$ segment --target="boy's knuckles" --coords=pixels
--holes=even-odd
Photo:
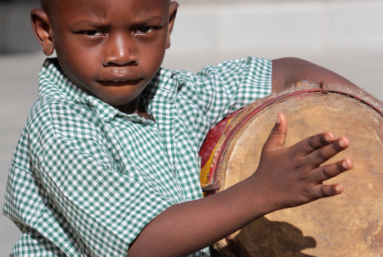
[[[311,137],[309,141],[310,143],[310,147],[313,149],[311,150],[315,150],[319,148],[328,144],[329,142],[326,138],[327,133],[323,133]]]
[[[328,195],[328,190],[325,186],[321,186],[323,187],[320,187],[320,196],[319,194],[318,198],[323,198],[328,197],[329,193]]]
[[[316,142],[315,142],[317,138],[315,137],[312,137],[308,138],[306,142],[308,143],[306,144],[308,152],[314,151],[316,148]]]
[[[340,152],[342,149],[339,144],[339,142],[335,142],[337,143],[333,143],[331,146],[331,149],[335,152]]]
[[[316,135],[308,138],[302,142],[303,146],[302,149],[303,147],[302,151],[306,153],[310,153],[318,149],[319,148],[324,146],[328,144],[329,143],[327,139],[326,138],[326,134],[324,133],[322,134]]]
[[[281,132],[280,126],[276,125],[278,126],[274,126],[271,132],[272,135],[285,135],[283,136],[287,135],[286,132],[282,131]]]
[[[322,168],[321,166],[322,181],[327,180],[333,177],[335,175],[333,174],[332,174],[330,166],[323,166]]]
[[[300,174],[297,177],[297,181],[302,182],[309,181],[310,179],[310,178],[309,174],[307,174],[303,172],[299,172],[298,174]],[[297,167],[296,166],[297,170],[301,168],[302,167]]]
[[[329,190],[329,186],[324,185],[320,184],[318,185],[317,185],[313,191],[313,200],[318,200],[316,199],[324,198],[328,197],[332,195],[330,191]]]
[[[321,134],[319,138],[320,144],[320,146],[323,146],[328,144],[329,142],[328,138],[327,140],[327,135],[328,134],[325,133]]]
[[[323,149],[320,149],[316,151],[315,157],[318,162],[323,162],[327,160],[328,158],[327,154],[326,153]]]
[[[306,188],[305,186],[302,190],[302,194],[301,192],[303,198],[302,199],[303,201],[311,199],[312,195],[311,197],[312,193],[312,189],[306,186]]]

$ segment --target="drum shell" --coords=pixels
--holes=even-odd
[[[290,146],[309,136],[330,130],[335,136],[348,136],[352,146],[329,161],[333,162],[349,156],[354,162],[354,169],[326,182],[327,184],[341,182],[345,187],[345,192],[339,196],[320,200],[303,206],[277,211],[253,222],[224,240],[217,243],[216,247],[222,255],[229,256],[380,256],[383,251],[383,230],[382,207],[383,187],[380,186],[383,180],[383,161],[381,157],[383,133],[381,109],[381,103],[363,91],[351,92],[344,88],[332,86],[329,94],[324,94],[317,84],[302,88],[295,88],[288,92],[271,96],[244,109],[234,118],[221,137],[215,151],[209,176],[209,183],[219,181],[221,191],[226,189],[251,175],[257,168],[262,147],[275,123],[278,112],[283,112],[288,120],[288,132],[285,146]],[[233,248],[237,249],[237,255],[233,252]]]

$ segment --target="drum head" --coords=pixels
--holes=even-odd
[[[288,132],[285,146],[290,146],[309,136],[327,131],[332,132],[335,137],[345,136],[350,139],[351,147],[329,161],[334,162],[346,157],[353,159],[354,169],[325,182],[329,184],[340,182],[344,185],[344,192],[339,196],[323,199],[298,207],[276,211],[257,220],[230,236],[231,248],[237,248],[238,254],[233,254],[225,240],[218,241],[217,248],[222,254],[228,256],[353,256],[381,256],[383,252],[383,169],[383,122],[382,115],[378,110],[382,104],[372,100],[380,106],[374,108],[366,102],[366,92],[355,92],[353,97],[339,89],[324,95],[318,87],[312,86],[310,90],[297,89],[282,96],[272,96],[260,103],[256,103],[246,108],[234,118],[218,145],[218,150],[215,154],[211,179],[219,179],[222,191],[250,176],[257,168],[263,146],[280,112],[286,115],[288,122]]]

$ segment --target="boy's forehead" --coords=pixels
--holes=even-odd
[[[40,0],[40,2],[41,8],[42,8],[47,12],[51,13],[61,2],[61,4],[64,3],[69,4],[72,2],[79,1],[77,0]],[[144,2],[153,2],[151,1],[161,2],[168,5],[170,4],[171,0],[139,0],[137,1]],[[93,5],[94,3],[91,2],[95,0],[88,0],[89,4],[89,5]],[[109,0],[111,5],[112,4],[114,3],[112,2],[116,0]],[[134,0],[119,0],[122,1],[136,1]]]

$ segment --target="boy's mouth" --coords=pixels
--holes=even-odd
[[[140,78],[112,78],[110,79],[100,80],[96,81],[103,86],[119,86],[136,85],[138,84],[144,79]]]

